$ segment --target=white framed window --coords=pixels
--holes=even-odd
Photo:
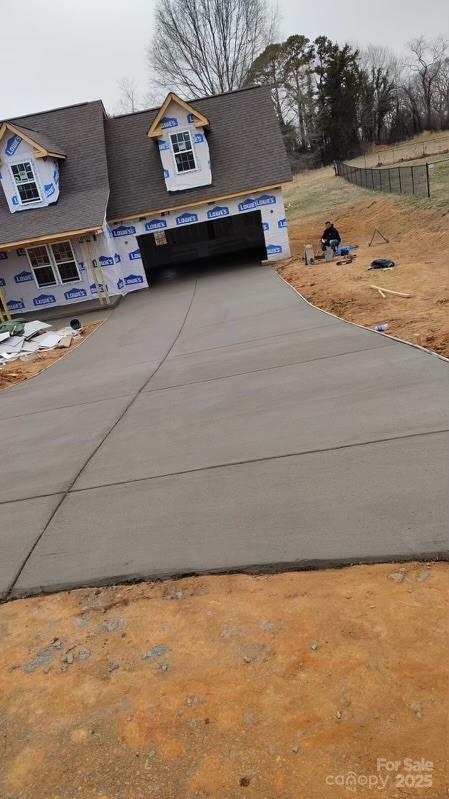
[[[77,282],[81,280],[77,263],[75,259],[70,241],[66,241],[48,245],[41,245],[26,249],[29,262],[32,269],[35,281],[39,288],[44,288],[61,284]]]
[[[195,154],[193,148],[190,132],[188,130],[177,133],[170,134],[171,143],[174,156],[176,171],[178,174],[197,169]]]
[[[35,281],[38,287],[41,288],[57,285],[56,277],[54,269],[50,259],[48,248],[44,245],[42,245],[27,249],[27,256],[34,275]]]
[[[23,161],[23,162],[12,164],[10,166],[12,176],[19,195],[20,204],[24,205],[41,201],[41,195],[33,168],[33,164],[29,161]]]
[[[59,276],[60,282],[63,284],[81,280],[77,263],[73,253],[72,247],[70,241],[63,241],[51,245],[52,254],[54,259]]]

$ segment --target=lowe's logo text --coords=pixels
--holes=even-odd
[[[130,260],[140,260],[142,256],[141,255],[140,249],[136,249],[136,250],[129,252],[128,256]]]
[[[119,291],[120,290],[124,287],[124,282],[122,278],[120,278],[117,283],[117,287]]]
[[[7,306],[9,310],[13,311],[17,310],[21,310],[25,308],[25,304],[22,299],[20,300],[16,300],[12,299],[7,302]]]
[[[204,135],[200,133],[198,133],[194,135],[194,142],[197,144],[203,143],[204,141]]]
[[[19,284],[25,282],[32,281],[33,279],[32,273],[27,271],[22,271],[22,272],[15,275],[14,278],[15,283]]]
[[[19,201],[16,195],[13,195],[11,199],[12,204],[13,206],[17,206],[19,205]]]
[[[5,282],[4,278],[0,277],[0,287],[2,287],[2,288],[6,286],[6,282]]]
[[[166,228],[167,224],[165,220],[161,219],[153,219],[146,223],[145,224],[145,230],[150,231]]]
[[[44,189],[46,197],[48,197],[52,196],[55,192],[55,184],[52,183],[44,185]]]
[[[136,233],[136,228],[133,226],[126,226],[122,225],[113,229],[112,232],[113,237],[117,237],[126,236],[132,235]]]
[[[73,288],[72,289],[64,293],[64,296],[66,300],[72,300],[86,297],[87,293],[85,289]]]
[[[97,294],[97,287],[95,283],[91,284],[90,285],[90,290],[91,294]],[[99,283],[98,286],[100,290],[100,292],[103,292],[104,291],[104,287],[102,283]]]
[[[168,142],[164,140],[160,140],[159,143],[159,151],[169,150],[169,146]]]
[[[172,117],[163,117],[161,121],[161,128],[164,129],[176,127],[178,126],[178,121],[176,118]]]
[[[196,222],[198,221],[198,217],[195,213],[188,214],[187,212],[177,217],[176,217],[176,224],[179,225],[187,224]]]
[[[53,180],[56,185],[59,183],[59,168],[60,167],[56,166],[53,173]]]
[[[6,260],[8,258],[8,254],[5,252],[0,252],[0,260]]]
[[[14,135],[8,138],[6,145],[5,152],[8,156],[13,156],[22,141],[21,137],[17,135]]]
[[[194,121],[194,115],[191,113],[190,112],[187,116],[187,120],[189,124],[193,123]]]
[[[139,284],[143,283],[143,276],[139,275],[130,274],[124,278],[124,282],[126,285]]]
[[[244,201],[240,203],[239,202],[238,208],[240,212],[254,209],[258,206],[255,200],[251,198],[249,198]]]
[[[269,229],[269,223],[265,222],[262,225],[264,231],[268,231]]]
[[[115,261],[113,257],[107,256],[99,256],[98,260],[101,266],[114,266]]]
[[[19,248],[16,250],[17,256],[25,256],[25,249],[23,248]]]
[[[268,245],[267,248],[267,255],[271,255],[283,252],[282,251],[282,247],[278,245]]]
[[[276,203],[276,199],[275,196],[271,195],[262,195],[262,196],[258,198],[257,203],[258,206],[263,206],[267,205],[274,204]]]
[[[48,294],[42,294],[32,299],[34,300],[33,301],[34,306],[39,306],[56,303],[56,299],[54,295]]]
[[[282,229],[287,227],[287,222],[286,218],[285,218],[278,220],[278,228]]]
[[[217,206],[207,212],[207,216],[209,219],[213,219],[226,216],[229,215],[229,208],[227,207],[223,207]]]

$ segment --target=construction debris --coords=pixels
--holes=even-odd
[[[0,324],[0,366],[18,359],[23,360],[30,358],[33,354],[39,351],[48,351],[60,347],[69,348],[74,337],[79,336],[82,329],[81,325],[77,330],[70,326],[62,329],[53,331],[50,324],[36,320],[26,321],[21,319],[4,322]]]

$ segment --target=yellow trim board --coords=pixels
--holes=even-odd
[[[190,113],[195,117],[195,127],[209,127],[209,120],[191,105],[180,98],[179,96],[172,92],[170,92],[165,99],[146,135],[151,138],[157,138],[163,135],[163,131],[160,125],[160,123],[170,103],[174,102]]]
[[[97,233],[103,233],[103,229],[97,228],[89,228],[77,230],[66,231],[62,233],[51,235],[46,235],[25,240],[14,241],[0,244],[0,251],[7,250],[28,245],[32,245],[38,243],[49,243],[63,239],[66,239],[75,236]]]
[[[121,221],[128,221],[137,220],[149,216],[157,215],[163,213],[212,204],[222,201],[244,196],[248,196],[263,191],[279,189],[288,183],[276,184],[250,189],[229,195],[223,195],[215,197],[171,207],[159,209],[154,209],[139,213],[110,219],[106,219],[108,224],[114,224]]]
[[[46,157],[48,156],[63,159],[67,157],[61,153],[55,153],[48,150],[36,142],[21,129],[17,127],[11,122],[4,122],[0,128],[0,141],[7,130],[8,130],[18,136],[32,146],[36,157]]]

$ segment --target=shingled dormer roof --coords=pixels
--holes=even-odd
[[[192,104],[182,100],[179,96],[172,92],[170,92],[165,99],[154,119],[147,134],[149,138],[157,138],[163,135],[164,132],[160,124],[164,116],[167,109],[172,102],[178,105],[188,113],[191,114],[194,120],[195,127],[208,128],[209,126],[209,120],[195,108]]]
[[[186,105],[194,109],[199,122],[205,119],[209,126],[207,135],[212,169],[212,184],[169,193],[165,184],[157,141],[148,138],[152,125],[156,131],[161,107],[124,116],[108,118],[100,100],[14,119],[7,123],[51,156],[61,158],[59,200],[52,205],[10,213],[4,194],[0,191],[0,248],[7,249],[35,241],[73,235],[101,229],[106,217],[110,222],[133,218],[181,206],[219,200],[277,186],[291,179],[290,167],[272,101],[269,87],[256,87],[194,100]]]
[[[60,165],[60,195],[58,201],[50,206],[24,210],[11,215],[3,191],[0,191],[0,247],[10,243],[12,247],[41,238],[57,237],[74,232],[101,229],[104,221],[109,193],[109,186],[104,131],[104,107],[100,100],[17,118],[7,122],[16,128],[19,135],[26,134],[40,147],[56,157],[63,158]]]
[[[19,136],[33,146],[36,157],[46,157],[48,156],[60,159],[65,159],[65,154],[62,149],[57,145],[46,135],[15,124],[10,121],[6,121],[0,127],[0,141],[7,130],[12,133]]]
[[[279,125],[275,113],[269,87],[256,87],[193,100],[189,104],[209,121],[208,142],[211,162],[212,184],[168,194],[164,181],[157,141],[151,141],[147,134],[160,113],[160,108],[107,119],[105,123],[111,193],[106,217],[111,221],[135,217],[200,201],[206,202],[261,188],[278,185],[291,179],[291,171]]]

